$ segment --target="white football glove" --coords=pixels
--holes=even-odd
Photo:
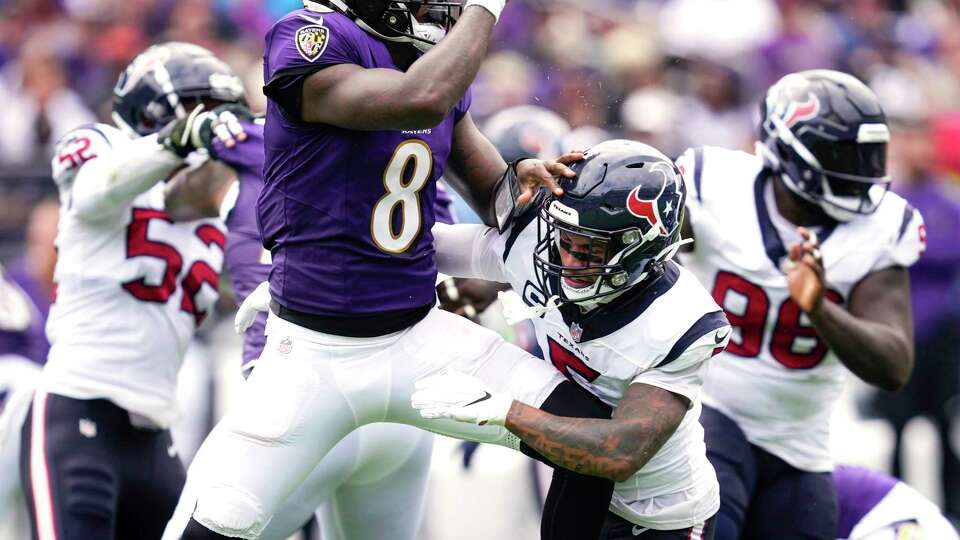
[[[247,135],[240,120],[253,120],[253,115],[244,105],[228,104],[217,107],[208,113],[197,125],[196,129],[191,133],[191,140],[194,145],[198,144],[212,151],[213,139],[217,139],[228,148],[231,148],[240,142],[246,141]]]
[[[236,333],[243,334],[253,323],[259,313],[268,311],[270,301],[272,300],[269,289],[269,282],[266,281],[259,284],[256,288],[242,303],[239,308],[234,321]]]
[[[478,425],[485,425],[489,424],[503,426],[514,399],[503,396],[494,395],[482,381],[476,377],[455,371],[448,371],[441,374],[425,377],[415,382],[416,391],[411,395],[411,406],[420,411],[421,416],[428,419],[445,418]]]
[[[204,110],[204,105],[200,104],[192,110],[188,116],[175,120],[159,131],[158,140],[168,149],[181,157],[185,157],[195,150],[204,148],[213,155],[214,151],[214,141],[219,140],[228,149],[245,140],[247,136],[240,121],[253,119],[253,115],[245,106],[237,104],[224,104],[210,111]]]

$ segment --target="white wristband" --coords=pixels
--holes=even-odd
[[[472,5],[476,5],[482,7],[492,14],[497,22],[498,22],[500,14],[504,8],[506,0],[467,0],[464,5],[464,11]]]

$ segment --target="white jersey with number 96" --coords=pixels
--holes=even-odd
[[[772,179],[761,173],[762,159],[752,154],[713,147],[690,149],[677,161],[688,185],[688,218],[692,223],[695,241],[693,251],[684,255],[681,262],[697,276],[725,311],[734,331],[726,351],[715,358],[705,385],[704,403],[722,411],[742,428],[748,440],[799,469],[816,472],[833,470],[828,447],[831,408],[842,390],[847,371],[789,295],[786,276],[782,269],[788,246],[800,240],[795,227],[778,214],[773,197]],[[917,261],[926,243],[922,216],[902,198],[889,192],[875,213],[817,230],[827,283],[826,300],[845,305],[858,282],[872,272],[895,266],[908,267]]]

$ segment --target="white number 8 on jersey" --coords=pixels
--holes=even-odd
[[[371,235],[374,242],[382,251],[393,253],[401,253],[407,250],[419,234],[422,225],[419,193],[426,185],[431,176],[433,168],[432,152],[427,144],[421,140],[411,139],[399,144],[385,169],[383,178],[386,194],[374,205],[371,222]],[[399,231],[394,231],[392,216],[397,205],[401,206],[401,217]],[[413,159],[412,173],[409,179],[404,181],[403,175],[408,169]]]

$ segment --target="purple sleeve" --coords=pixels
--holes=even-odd
[[[833,480],[837,494],[838,502],[838,538],[847,538],[856,526],[893,488],[897,484],[897,479],[883,473],[872,471],[862,467],[838,465],[833,472]]]
[[[437,222],[448,224],[453,224],[457,221],[454,214],[452,197],[445,187],[443,183],[438,182],[436,185],[436,196],[434,206],[435,218]]]
[[[251,122],[242,122],[241,124],[246,135],[246,139],[231,148],[227,148],[218,138],[214,142],[215,158],[230,166],[239,174],[249,173],[260,176],[264,160],[264,149],[263,124]]]
[[[266,36],[264,66],[264,73],[267,89],[276,83],[278,76],[289,74],[307,74],[329,65],[348,63],[360,65],[362,61],[357,51],[356,32],[361,31],[352,21],[339,14],[327,14],[322,16],[302,10],[290,14],[276,23]]]
[[[469,109],[472,103],[472,87],[469,87],[464,95],[460,100],[454,110],[455,117],[454,124],[458,123],[469,111]]]

